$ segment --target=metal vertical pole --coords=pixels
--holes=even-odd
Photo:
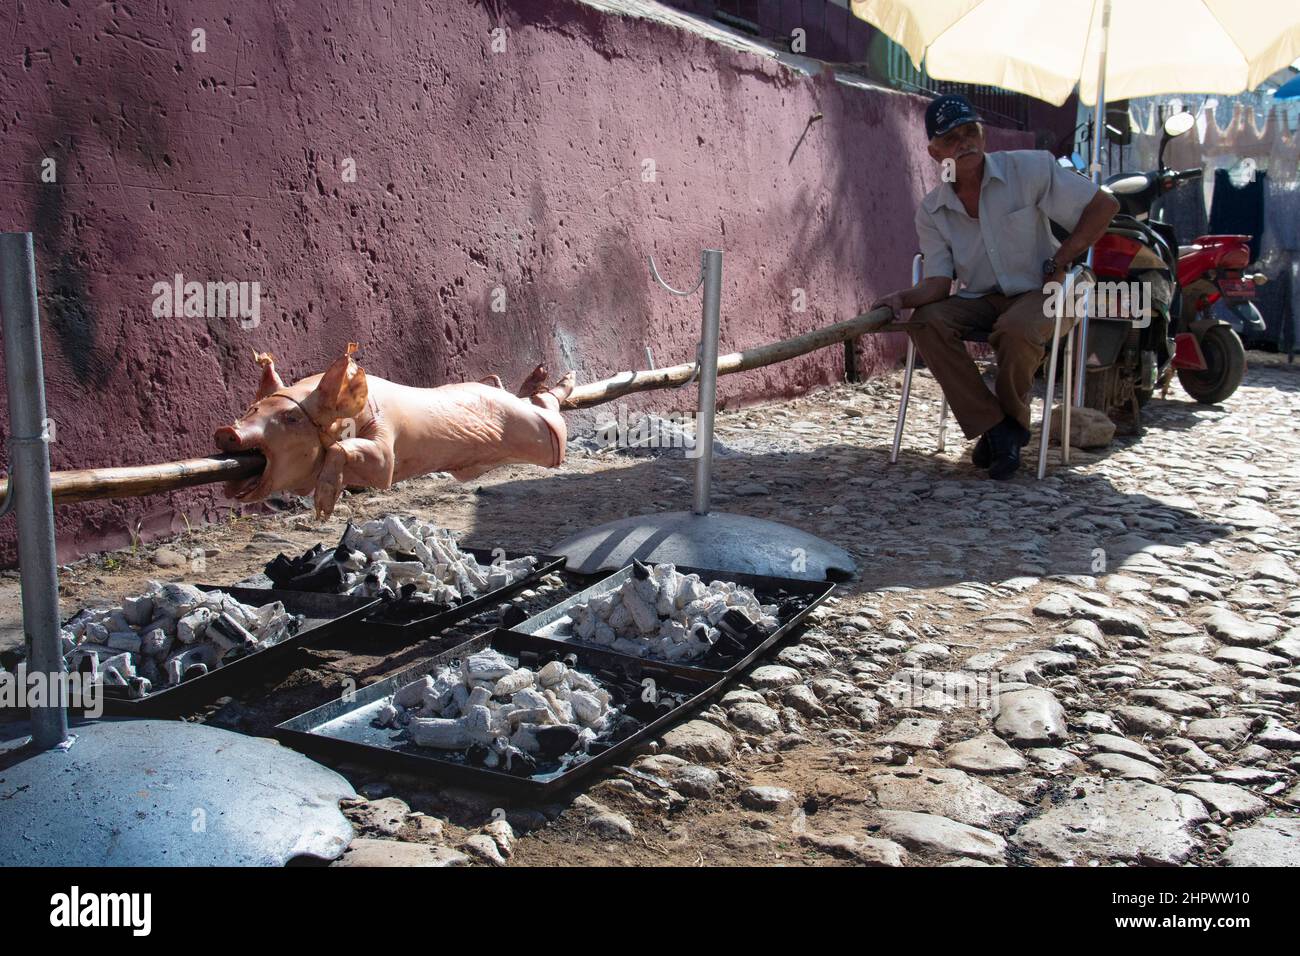
[[[62,702],[62,678],[65,668],[61,650],[54,526],[33,238],[31,233],[1,233],[0,238],[0,314],[2,318],[10,424],[10,485],[17,522],[23,622],[29,653],[29,672],[48,675],[47,705],[30,709],[34,745],[44,750],[59,745],[67,738],[67,718]]]
[[[1108,39],[1111,11],[1111,0],[1104,0],[1099,51],[1098,74],[1090,162],[1090,170],[1092,181],[1100,186],[1101,180],[1100,145],[1105,132],[1105,81]],[[1075,371],[1075,405],[1083,406],[1086,387],[1089,317],[1094,299],[1089,295],[1085,300],[1083,313],[1079,320],[1077,365]],[[1094,248],[1089,248],[1086,260],[1087,267],[1091,270],[1094,263]]]
[[[716,397],[717,365],[720,329],[720,305],[722,266],[722,251],[707,248],[702,255],[704,278],[702,327],[698,386],[699,390],[696,441],[700,454],[696,463],[696,476],[693,512],[698,515],[709,514],[712,470],[713,438]]]

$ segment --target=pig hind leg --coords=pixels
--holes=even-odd
[[[570,396],[576,384],[575,372],[569,371],[553,387],[544,391],[540,390],[528,397],[532,403],[546,409],[558,412]]]
[[[547,372],[546,365],[538,364],[525,380],[516,393],[517,397],[528,399],[544,389]]]

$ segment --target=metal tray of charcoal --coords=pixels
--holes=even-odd
[[[626,755],[706,704],[723,685],[718,675],[698,670],[684,675],[652,662],[582,646],[567,645],[497,628],[360,690],[285,721],[276,728],[276,736],[288,745],[307,754],[368,763],[401,772],[444,778],[481,789],[496,790],[535,799],[566,789],[600,768],[625,761]],[[585,761],[560,769],[540,762],[532,775],[517,775],[475,764],[470,753],[416,746],[398,729],[375,726],[375,720],[388,698],[401,688],[488,647],[518,661],[520,655],[536,655],[536,665],[560,659],[594,677],[612,695],[627,719],[623,724],[598,736]]]
[[[495,607],[504,600],[536,583],[545,575],[562,569],[566,561],[563,557],[536,554],[537,563],[532,571],[511,584],[485,592],[462,603],[449,606],[399,600],[383,602],[369,613],[366,630],[368,637],[382,642],[406,644],[420,639]],[[507,561],[529,556],[527,552],[502,552],[487,548],[461,547],[460,551],[473,555],[480,563],[489,564],[500,554]]]
[[[288,613],[304,616],[297,631],[277,644],[227,663],[202,676],[154,691],[138,700],[104,694],[104,713],[111,715],[134,716],[157,716],[174,715],[211,701],[230,692],[242,684],[247,685],[283,666],[296,652],[315,640],[345,631],[361,622],[379,601],[374,598],[353,598],[348,606],[340,606],[336,595],[323,595],[306,592],[207,584],[194,584],[203,591],[221,590],[244,604],[261,606],[280,600]]]
[[[487,610],[494,609],[499,603],[539,581],[542,576],[563,569],[565,558],[549,555],[533,555],[538,562],[531,572],[511,584],[485,592],[459,604],[441,605],[398,598],[380,600],[344,594],[279,591],[275,593],[310,593],[319,599],[323,608],[334,608],[337,614],[345,613],[364,601],[375,606],[368,612],[365,627],[356,633],[359,644],[364,636],[364,647],[373,650],[390,650],[410,644]],[[527,552],[503,552],[485,548],[462,546],[459,550],[471,555],[482,564],[489,564],[499,556],[505,561],[530,556]]]
[[[770,633],[761,628],[730,634],[726,644],[710,656],[680,661],[659,660],[649,655],[642,658],[684,676],[702,672],[731,677],[741,672],[797,628],[812,610],[826,600],[836,587],[832,582],[820,582],[684,566],[675,566],[681,574],[697,573],[705,584],[718,580],[732,582],[752,589],[761,605],[777,604],[779,626]],[[622,586],[636,571],[635,565],[629,565],[604,578],[581,592],[511,628],[516,633],[562,641],[571,645],[610,650],[599,645],[582,641],[572,631],[573,622],[569,615],[571,608]]]

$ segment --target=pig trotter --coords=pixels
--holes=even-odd
[[[552,411],[558,411],[565,405],[576,385],[576,377],[574,371],[569,371],[549,390],[539,391],[530,396],[530,401],[534,404]]]
[[[530,398],[543,390],[547,372],[545,364],[538,364],[525,380],[516,393],[519,398]]]

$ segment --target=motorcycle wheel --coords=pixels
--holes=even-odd
[[[1180,383],[1186,392],[1200,404],[1218,404],[1232,395],[1239,386],[1244,376],[1246,361],[1244,346],[1236,332],[1227,325],[1213,326],[1200,338],[1199,342],[1207,366],[1206,370],[1181,369],[1178,373]]]

